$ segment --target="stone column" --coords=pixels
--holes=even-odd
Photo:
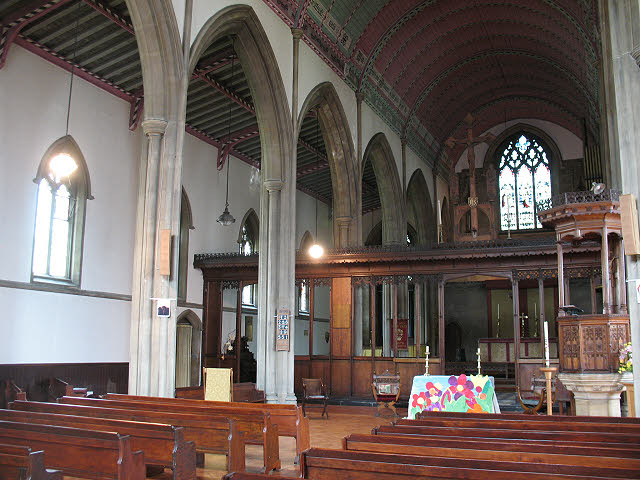
[[[560,309],[557,316],[563,316],[566,314],[562,308],[565,304],[564,274],[563,253],[563,249],[561,241],[558,238],[557,245],[558,274],[558,305]]]
[[[343,248],[349,246],[349,242],[351,221],[351,217],[344,216],[336,217],[338,227],[338,234],[337,245],[334,246],[338,248]]]
[[[601,24],[601,32],[603,67],[603,91],[606,99],[604,115],[608,144],[610,163],[612,174],[609,182],[613,188],[620,188],[625,195],[631,193],[640,199],[640,134],[640,116],[638,112],[637,100],[640,96],[640,76],[638,72],[640,61],[640,38],[637,27],[640,22],[640,3],[636,0],[600,0],[599,5]],[[640,304],[633,301],[628,303],[630,318],[632,343],[640,346]],[[630,279],[640,278],[640,259],[636,256],[626,256],[626,270]],[[634,369],[634,389],[640,392],[640,369]],[[640,395],[635,396],[635,411],[640,412]]]
[[[168,122],[161,119],[148,119],[141,123],[145,137],[139,177],[139,191],[137,215],[136,244],[134,254],[134,263],[130,345],[129,392],[140,395],[173,396],[175,377],[176,317],[177,277],[176,273],[177,251],[173,248],[170,267],[173,275],[161,275],[158,262],[160,230],[167,229],[176,235],[179,228],[179,200],[181,192],[179,182],[175,181],[181,169],[181,156],[173,154],[176,140],[172,135],[172,145],[167,145]],[[154,309],[154,298],[172,298],[170,318],[156,317]]]
[[[357,242],[355,244],[359,246],[364,245],[364,241],[362,229],[362,184],[361,180],[363,168],[363,149],[362,126],[362,102],[364,98],[364,94],[361,92],[356,92],[357,122],[357,147],[356,170],[359,180],[356,184],[356,220],[355,224]]]
[[[609,265],[609,254],[608,231],[606,224],[605,224],[602,229],[601,261],[602,279],[603,310],[603,314],[607,315],[612,313],[611,306],[610,274]]]
[[[265,328],[264,358],[265,367],[264,374],[264,380],[266,400],[270,404],[278,401],[276,386],[277,375],[276,366],[275,335],[276,326],[275,317],[278,307],[278,275],[279,253],[280,200],[283,183],[279,181],[265,181],[264,185],[268,193],[267,205],[268,211],[268,244],[265,250],[268,258],[268,264],[266,292],[267,292],[266,307],[263,311],[259,311],[259,315],[262,317]]]
[[[293,131],[297,134],[298,105],[299,89],[299,44],[300,40],[303,35],[303,30],[298,28],[293,28],[291,29],[293,45],[293,75],[292,83],[293,81],[292,90],[292,111]]]

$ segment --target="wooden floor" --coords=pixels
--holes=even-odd
[[[341,439],[351,433],[369,433],[374,426],[391,423],[392,417],[376,417],[377,408],[373,407],[328,406],[329,419],[321,417],[322,407],[311,406],[307,408],[307,415],[310,420],[310,439],[312,447],[333,448],[338,449],[342,448]],[[225,457],[221,455],[206,455],[205,468],[197,468],[197,479],[218,480],[226,473]],[[297,466],[293,464],[295,453],[295,439],[280,437],[280,453],[282,468],[279,474],[286,476],[297,476]],[[247,470],[251,472],[258,472],[262,464],[262,446],[247,446]],[[152,478],[159,480],[168,480],[172,477],[168,469],[164,474]],[[399,409],[398,414],[403,417],[407,414],[406,410]]]

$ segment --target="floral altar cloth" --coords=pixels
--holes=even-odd
[[[493,377],[462,374],[458,376],[414,376],[408,408],[408,418],[415,419],[416,414],[424,410],[431,411],[465,412],[480,413],[501,413],[496,397]]]

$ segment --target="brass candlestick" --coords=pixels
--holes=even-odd
[[[552,402],[551,382],[553,373],[557,372],[558,369],[555,367],[541,367],[540,370],[544,373],[546,381],[547,410],[547,415],[552,416],[552,406],[553,400]]]

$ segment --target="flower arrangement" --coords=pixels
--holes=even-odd
[[[632,355],[632,347],[631,343],[627,343],[620,349],[619,356],[619,367],[618,372],[620,373],[629,372],[633,372]]]

